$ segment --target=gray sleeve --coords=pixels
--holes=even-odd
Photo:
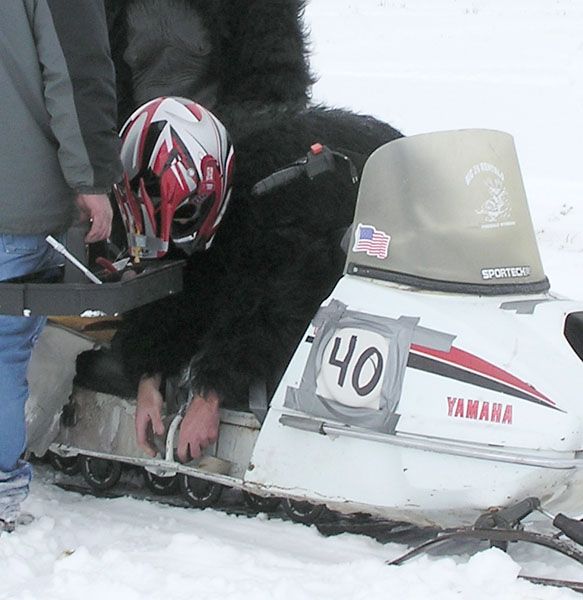
[[[116,101],[114,68],[111,60],[103,0],[37,0],[33,26],[39,59],[42,69],[46,109],[50,116],[50,126],[59,145],[58,156],[63,173],[69,186],[78,193],[97,193],[108,192],[113,184],[120,179],[122,170],[119,155],[119,142],[116,130]]]

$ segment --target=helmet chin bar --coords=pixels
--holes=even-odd
[[[191,204],[195,210],[192,218],[192,230],[180,235],[172,231],[172,221],[160,231],[159,225],[156,218],[156,198],[152,199],[147,191],[143,178],[139,180],[138,186],[139,192],[136,197],[126,176],[122,186],[115,186],[114,191],[127,233],[128,251],[134,262],[138,262],[142,259],[150,259],[161,258],[168,252],[170,237],[177,248],[189,255],[198,250],[207,248],[211,240],[202,239],[199,235],[200,226],[211,207],[214,190],[214,186],[202,180],[196,190],[186,197],[181,205]]]
[[[142,259],[161,258],[168,252],[169,241],[158,237],[154,205],[145,187],[143,179],[139,180],[139,200],[135,195],[131,188],[127,175],[123,179],[123,184],[114,186],[114,192],[127,233],[128,251],[134,262],[138,262]]]

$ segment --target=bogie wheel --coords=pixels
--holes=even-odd
[[[243,497],[247,505],[254,511],[259,512],[270,513],[276,511],[280,503],[280,498],[274,497],[264,497],[253,494],[246,491],[242,491]]]
[[[75,475],[79,473],[80,469],[80,462],[78,456],[73,456],[67,457],[61,456],[53,452],[49,451],[48,456],[50,464],[54,469],[62,472],[68,475]]]
[[[219,499],[223,490],[223,486],[219,484],[199,478],[186,475],[180,475],[179,480],[180,490],[190,504],[197,508],[206,508],[216,503]]]
[[[145,469],[143,470],[145,486],[152,492],[156,494],[165,496],[168,495],[172,495],[178,492],[179,486],[178,477],[177,475],[165,477],[159,476],[152,473]]]
[[[97,491],[103,491],[111,488],[117,484],[121,476],[122,466],[120,462],[87,456],[83,456],[80,460],[81,468],[81,472],[85,480],[91,488]]]
[[[293,521],[310,525],[319,521],[324,515],[326,511],[325,505],[315,505],[309,502],[289,499],[285,498],[282,503],[284,511]]]

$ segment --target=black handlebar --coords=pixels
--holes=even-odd
[[[323,173],[328,172],[334,172],[336,169],[336,158],[340,158],[348,163],[353,184],[358,182],[358,175],[353,163],[348,157],[340,153],[332,151],[327,147],[321,144],[313,144],[307,155],[291,165],[273,173],[256,183],[251,190],[252,196],[261,196],[288,184],[304,175],[305,175],[311,180]]]
[[[299,178],[305,171],[305,167],[302,165],[294,165],[275,172],[260,181],[254,185],[251,192],[253,196],[259,196],[264,195],[273,190],[283,186]]]

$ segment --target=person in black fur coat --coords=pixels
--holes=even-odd
[[[305,35],[301,19],[305,0],[104,0],[109,22],[112,54],[116,67],[118,86],[118,113],[121,126],[137,106],[157,96],[172,95],[191,98],[215,113],[235,138],[258,125],[257,117],[247,123],[239,117],[250,111],[260,114],[268,110],[303,108],[309,101],[309,90],[313,80],[308,64]]]
[[[339,170],[310,181],[306,178],[256,199],[249,190],[259,180],[304,156],[315,141],[350,156],[360,173],[367,157],[378,147],[402,135],[397,130],[377,120],[348,111],[308,106],[311,76],[306,55],[306,41],[301,19],[303,0],[106,0],[114,61],[117,67],[121,118],[126,118],[139,104],[161,95],[187,96],[211,109],[229,129],[235,148],[236,166],[231,203],[209,250],[191,256],[186,267],[183,293],[129,312],[112,344],[121,354],[126,374],[138,389],[137,432],[141,445],[153,453],[147,442],[147,429],[162,434],[160,378],[177,375],[188,366],[192,401],[181,426],[178,448],[179,459],[196,458],[218,433],[218,405],[234,406],[246,403],[250,386],[260,382],[272,393],[302,335],[323,299],[330,293],[342,273],[345,257],[339,243],[352,220],[357,191],[347,171]]]

